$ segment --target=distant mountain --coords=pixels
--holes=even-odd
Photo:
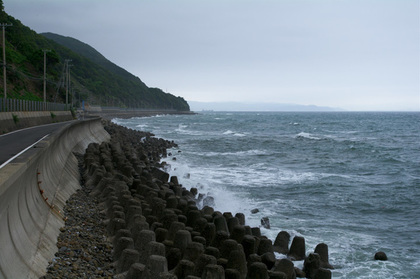
[[[100,53],[95,49],[89,45],[71,37],[68,37],[48,32],[39,34],[47,38],[52,40],[59,44],[68,48],[76,53],[85,57],[89,59],[93,62],[103,67],[111,72],[120,76],[128,79],[129,80],[137,81],[141,80],[124,69],[118,66],[107,59]]]
[[[252,103],[230,102],[204,102],[188,101],[192,110],[195,111],[209,110],[220,111],[344,111],[339,108],[333,108],[324,106],[308,105],[291,104],[275,103]]]
[[[47,69],[47,101],[54,102],[65,102],[65,88],[64,90],[65,60],[70,59],[71,86],[69,102],[74,95],[73,103],[77,104],[82,99],[95,105],[152,109],[171,109],[181,111],[189,111],[189,105],[184,99],[165,92],[158,88],[150,88],[137,77],[111,62],[89,45],[72,38],[50,33],[38,34],[4,11],[3,2],[0,0],[0,22],[13,24],[6,28],[7,92],[9,98],[43,100],[43,72],[44,50],[50,50],[46,53]],[[0,76],[3,76],[3,68],[0,66]],[[4,89],[1,81],[0,90]]]

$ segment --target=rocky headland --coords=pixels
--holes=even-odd
[[[174,142],[156,138],[150,133],[131,130],[104,120],[105,129],[111,134],[111,141],[100,144],[91,143],[88,147],[84,155],[78,155],[81,174],[81,188],[67,202],[65,209],[67,220],[57,241],[58,251],[48,267],[44,278],[187,278],[253,278],[331,278],[331,266],[328,260],[328,246],[322,243],[317,246],[314,252],[306,254],[304,237],[295,236],[292,240],[289,233],[285,231],[279,232],[274,242],[261,234],[260,228],[247,226],[244,213],[219,212],[208,204],[198,209],[197,201],[204,198],[211,199],[202,195],[194,188],[187,190],[180,183],[177,178],[163,171],[165,163],[161,163],[161,159],[167,156],[167,148],[177,147]],[[296,267],[294,261],[304,260],[303,270]],[[275,252],[285,255],[280,259],[275,258]],[[269,219],[262,220],[262,225],[269,226]]]

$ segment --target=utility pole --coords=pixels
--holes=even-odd
[[[49,50],[43,50],[44,54],[44,75],[43,92],[44,102],[43,107],[44,112],[46,109],[46,53],[51,51]]]
[[[65,102],[66,106],[66,111],[68,107],[68,99],[69,83],[69,62],[73,61],[69,59],[67,59],[65,60],[66,66],[66,104]]]
[[[74,66],[71,64],[69,64],[68,67],[68,88],[71,98],[71,109],[73,106],[73,91],[72,93],[73,89],[71,87],[71,76],[70,67]]]
[[[7,93],[6,74],[6,54],[5,35],[5,28],[13,25],[9,23],[0,23],[0,25],[2,28],[2,33],[3,40],[2,38],[3,48],[3,69],[4,87],[4,100],[5,112],[7,108],[6,102],[7,98]]]

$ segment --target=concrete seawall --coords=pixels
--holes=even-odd
[[[100,118],[83,121],[73,122],[56,133],[49,136],[0,170],[0,278],[38,278],[44,274],[49,261],[57,250],[56,243],[59,230],[64,224],[63,215],[61,211],[66,201],[79,187],[79,174],[77,162],[73,152],[83,153],[90,142],[101,142],[109,139],[108,133],[103,129]]]

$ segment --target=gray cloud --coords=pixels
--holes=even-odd
[[[55,0],[16,0],[5,3],[6,11],[38,32],[51,32],[74,37],[93,46],[112,61],[138,76],[149,85],[157,86],[190,100],[203,101],[224,101],[269,102],[311,104],[361,110],[420,110],[419,67],[419,2],[414,0],[363,1],[357,0],[327,1],[257,0],[170,1],[90,0],[85,1]]]

